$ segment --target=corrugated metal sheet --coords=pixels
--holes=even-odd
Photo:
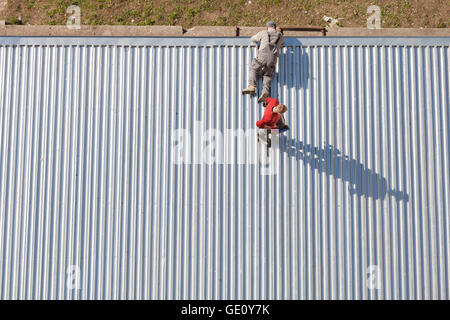
[[[203,138],[207,129],[250,129],[264,112],[254,99],[239,93],[246,84],[248,65],[256,52],[247,39],[75,38],[0,38],[0,298],[5,299],[175,299],[449,299],[449,207],[450,191],[449,38],[315,38],[286,40],[271,94],[290,107],[287,120],[291,127],[273,150],[269,160],[280,164],[273,174],[264,174],[259,163],[239,164],[242,151],[226,139],[226,163],[175,164],[175,129],[186,129],[193,134],[197,125]],[[249,150],[264,150],[250,139]]]

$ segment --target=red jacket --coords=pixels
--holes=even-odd
[[[267,106],[266,108],[262,119],[256,122],[257,127],[262,128],[264,128],[264,125],[270,126],[273,129],[277,129],[276,125],[279,120],[280,120],[281,116],[279,113],[275,113],[271,110],[279,104],[279,100],[269,97],[267,98],[266,99]]]

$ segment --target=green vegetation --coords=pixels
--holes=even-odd
[[[6,24],[11,25],[21,25],[22,23],[22,22],[19,18],[15,17],[12,17],[8,18],[5,22]]]
[[[106,25],[110,24],[129,25],[181,25],[186,28],[198,25],[227,25],[260,26],[270,19],[285,25],[305,25],[324,26],[323,15],[340,18],[340,24],[344,27],[365,27],[367,19],[366,11],[369,5],[375,4],[381,8],[382,18],[382,27],[434,27],[445,28],[450,25],[448,12],[450,7],[448,0],[429,0],[425,1],[411,0],[153,0],[8,0],[7,10],[2,14],[7,23],[20,24],[41,24],[62,25],[66,23],[68,16],[66,10],[71,5],[78,5],[81,10],[81,18],[82,24],[91,25]]]

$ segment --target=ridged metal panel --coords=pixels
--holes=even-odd
[[[248,65],[256,52],[247,39],[143,38],[0,38],[0,298],[5,299],[439,299],[449,299],[449,207],[450,191],[449,38],[287,38],[271,93],[290,108],[286,118],[292,129],[283,134],[279,148],[274,148],[271,161],[280,160],[279,168],[274,175],[263,175],[259,164],[238,164],[239,150],[233,146],[224,152],[235,164],[174,164],[174,131],[185,128],[193,133],[198,120],[202,129],[250,129],[264,112],[255,99],[239,94],[248,79]],[[67,285],[69,266],[80,266],[80,289],[70,289]],[[377,289],[368,289],[368,266],[379,266],[381,286]],[[249,149],[265,151],[251,141]]]

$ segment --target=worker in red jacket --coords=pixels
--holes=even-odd
[[[266,107],[264,114],[262,119],[256,122],[257,127],[264,129],[279,129],[283,131],[288,129],[288,126],[284,122],[284,117],[281,115],[287,111],[287,106],[280,104],[278,100],[270,97],[267,97],[265,101]]]

